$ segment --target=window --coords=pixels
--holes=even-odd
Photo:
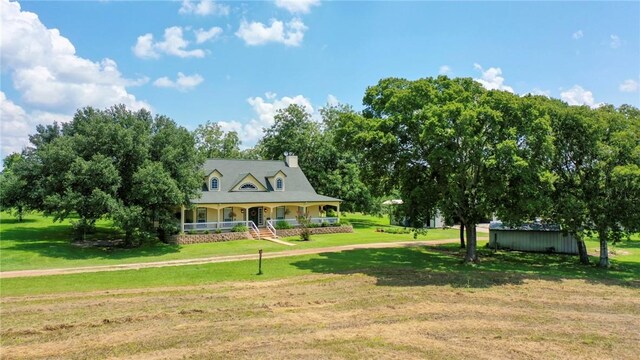
[[[218,191],[219,189],[219,179],[217,177],[213,177],[211,180],[211,184],[210,189],[212,191]]]
[[[284,219],[285,217],[285,207],[283,206],[276,208],[276,219]]]
[[[281,190],[279,191],[283,190],[283,180],[280,178],[279,177],[276,181],[276,190]]]
[[[232,214],[233,212],[231,207],[229,207],[223,209],[223,215],[224,221],[233,221],[233,217]]]
[[[198,223],[202,223],[207,221],[207,209],[205,208],[197,208],[197,221]]]
[[[257,190],[257,187],[253,184],[249,183],[245,183],[241,185],[239,189],[242,190]]]

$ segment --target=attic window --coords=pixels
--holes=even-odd
[[[219,179],[217,177],[213,177],[211,180],[211,184],[210,189],[212,191],[218,191],[219,189]]]
[[[242,190],[255,190],[259,189],[253,184],[249,183],[245,183],[241,185],[239,189]]]
[[[283,180],[280,178],[279,177],[276,181],[276,190],[281,190],[279,191],[283,190]]]

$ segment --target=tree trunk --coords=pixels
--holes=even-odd
[[[478,263],[479,261],[477,256],[476,247],[477,243],[476,234],[476,224],[466,224],[467,242],[467,250],[466,255],[464,261],[466,263]]]
[[[584,265],[588,265],[590,264],[589,259],[586,248],[586,246],[582,238],[576,238],[578,250],[579,253],[580,263]]]
[[[609,268],[611,265],[609,259],[608,250],[607,235],[606,231],[599,231],[600,251],[600,255],[599,260],[598,267],[605,268]]]
[[[24,211],[22,206],[18,206],[17,209],[17,213],[19,222],[23,222],[23,213]]]
[[[464,235],[465,227],[463,223],[460,223],[460,247],[464,249],[465,247],[465,237]]]

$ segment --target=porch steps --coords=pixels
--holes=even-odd
[[[290,246],[295,246],[295,244],[280,240],[276,237],[273,236],[273,235],[268,229],[264,228],[260,228],[259,231],[260,235],[260,239],[269,241],[283,245]]]

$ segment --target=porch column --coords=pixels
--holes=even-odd
[[[221,219],[220,212],[221,214],[221,210],[219,205],[217,211],[218,211],[217,216],[218,222],[217,227],[221,226],[220,225]]]
[[[245,217],[244,215],[244,221],[249,221],[248,217],[249,215],[249,209],[250,208],[246,207],[243,209],[245,210],[244,213]]]
[[[185,209],[184,206],[181,206],[180,211],[180,224],[181,232],[184,232],[184,213]]]
[[[337,215],[339,219],[340,217],[340,203],[338,203],[337,206]]]

